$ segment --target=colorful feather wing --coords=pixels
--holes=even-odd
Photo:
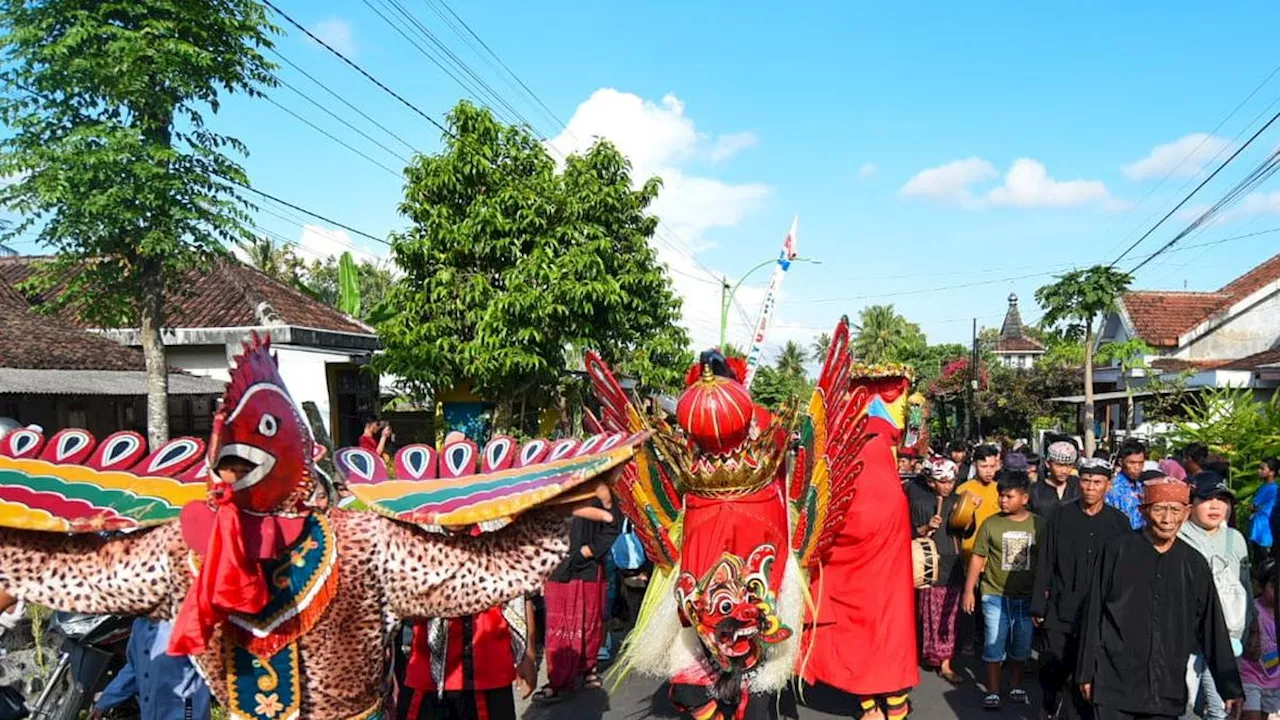
[[[599,418],[588,414],[591,423],[600,430],[616,432],[648,433],[648,439],[636,449],[635,461],[626,468],[615,488],[622,512],[629,518],[649,557],[659,568],[671,568],[679,561],[679,551],[676,543],[683,506],[674,454],[683,451],[668,427],[660,421],[656,431],[637,409],[602,359],[593,352],[588,352],[584,361],[601,409]]]
[[[202,465],[205,446],[201,439],[175,438],[147,456],[145,441],[133,433],[118,433],[99,443],[82,430],[63,430],[46,443],[42,434],[33,430],[23,430],[6,437],[0,445],[0,527],[63,533],[76,533],[131,530],[163,524],[177,518],[184,504],[206,498],[204,478],[189,480],[191,469]]]
[[[815,566],[830,547],[841,526],[856,489],[856,480],[863,467],[857,456],[869,438],[866,432],[867,416],[859,411],[865,401],[866,389],[850,387],[849,374],[851,363],[847,320],[843,318],[835,330],[821,374],[799,423],[800,446],[797,452],[788,490],[795,512],[793,548],[803,567]]]
[[[345,508],[364,509],[435,532],[443,532],[445,528],[473,526],[486,533],[508,525],[515,516],[534,507],[575,501],[585,497],[584,484],[631,460],[637,446],[644,442],[648,433],[629,434],[611,433],[581,442],[553,444],[558,453],[547,452],[547,441],[533,440],[518,451],[512,438],[495,438],[481,454],[473,443],[464,441],[447,445],[437,454],[427,446],[411,445],[401,449],[396,459],[398,478],[390,478],[382,458],[361,448],[344,448],[335,453],[335,465],[355,500],[342,503]]]

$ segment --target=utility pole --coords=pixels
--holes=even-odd
[[[979,432],[975,401],[975,393],[978,383],[978,364],[979,360],[977,328],[977,321],[974,317],[973,323],[970,360],[968,370],[968,381],[966,389],[967,427],[968,438],[972,443],[978,439]]]

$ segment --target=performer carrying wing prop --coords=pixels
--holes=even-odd
[[[380,719],[391,631],[402,618],[445,617],[475,614],[537,588],[566,554],[568,510],[598,518],[599,510],[539,508],[569,492],[578,492],[632,457],[630,446],[614,446],[586,469],[566,475],[540,465],[458,481],[451,515],[432,512],[435,519],[467,516],[469,482],[484,487],[478,495],[504,498],[502,514],[520,516],[510,527],[473,537],[436,534],[379,514],[307,505],[313,494],[312,437],[281,380],[268,340],[255,336],[237,360],[208,446],[207,498],[185,505],[178,520],[107,540],[94,533],[69,535],[29,530],[27,520],[65,512],[71,528],[97,529],[80,514],[133,512],[137,496],[121,487],[130,483],[162,499],[182,496],[166,481],[85,467],[0,457],[0,485],[16,488],[25,473],[29,487],[58,486],[60,497],[86,499],[65,507],[46,502],[50,493],[9,496],[0,487],[0,539],[0,587],[19,598],[69,611],[176,618],[169,652],[192,655],[219,702],[237,719],[280,720],[289,718]],[[380,496],[385,505],[414,508],[414,500]],[[470,522],[497,520],[500,513],[474,512]]]
[[[744,367],[715,351],[706,351],[687,377],[687,386],[677,405],[677,427],[641,416],[599,357],[589,353],[586,365],[602,408],[600,426],[616,432],[655,431],[617,485],[622,510],[630,518],[656,568],[635,629],[625,645],[617,673],[633,670],[670,680],[672,703],[695,720],[766,718],[774,706],[776,693],[787,684],[800,657],[800,640],[809,572],[821,562],[841,525],[865,461],[859,456],[867,440],[862,395],[849,389],[848,323],[837,326],[817,387],[797,420],[790,411],[776,417],[755,404],[741,383]],[[799,437],[793,474],[785,477],[785,461],[794,434]],[[893,458],[886,452],[881,461],[893,472]]]

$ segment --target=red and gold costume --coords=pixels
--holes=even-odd
[[[30,429],[10,434],[0,446],[0,587],[18,598],[70,611],[175,618],[170,653],[190,655],[233,720],[358,719],[383,718],[392,632],[403,619],[463,616],[480,612],[538,588],[567,552],[567,524],[561,512],[540,507],[582,490],[582,483],[628,461],[641,437],[599,436],[581,444],[534,440],[517,450],[509,438],[485,448],[482,473],[473,477],[478,453],[470,443],[446,447],[440,458],[414,446],[400,451],[401,479],[390,483],[381,459],[355,447],[336,454],[353,493],[334,508],[317,489],[314,442],[279,374],[268,340],[255,336],[237,359],[202,462],[203,442],[179,438],[147,455],[145,440],[133,433],[117,433],[99,444],[84,431],[63,430],[48,441]],[[474,527],[493,532],[447,534],[442,529]],[[234,466],[239,474],[230,480],[217,470]]]
[[[620,506],[631,520],[656,568],[636,627],[624,647],[619,672],[633,670],[670,680],[673,704],[695,720],[743,719],[773,708],[774,694],[787,684],[802,657],[800,649],[809,573],[822,564],[840,532],[863,475],[885,472],[896,477],[893,457],[887,445],[872,441],[867,429],[866,390],[849,387],[848,325],[840,323],[812,397],[798,415],[789,410],[776,417],[754,403],[740,381],[743,369],[714,351],[703,354],[677,404],[676,426],[642,417],[598,357],[588,356],[587,367],[602,407],[601,425],[611,431],[630,432],[655,431],[619,484]]]
[[[858,480],[857,494],[836,533],[830,553],[812,575],[810,589],[818,610],[806,638],[806,661],[801,671],[806,682],[824,684],[861,697],[865,710],[877,704],[890,720],[907,716],[906,692],[918,683],[911,545],[912,532],[908,502],[895,467],[881,462],[868,462]],[[868,431],[874,434],[863,454],[870,459],[889,456],[900,441],[909,376],[905,368],[856,368],[851,383],[867,401],[860,414],[869,418]]]

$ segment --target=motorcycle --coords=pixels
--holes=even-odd
[[[92,702],[126,663],[126,650],[132,623],[131,618],[110,615],[98,616],[61,612],[56,612],[50,622],[50,630],[61,634],[64,638],[58,663],[55,667],[30,712],[31,720],[74,720],[92,708]],[[131,716],[114,713],[107,717],[122,718]]]

